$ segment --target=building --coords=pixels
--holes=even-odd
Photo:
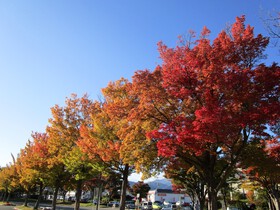
[[[165,201],[170,203],[174,203],[178,201],[182,202],[182,203],[186,202],[187,203],[191,203],[191,199],[190,198],[187,194],[182,193],[178,193],[171,191],[173,190],[167,189],[157,189],[153,190],[150,190],[148,193],[147,199],[152,202],[159,201],[163,202]]]

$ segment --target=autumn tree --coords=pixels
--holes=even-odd
[[[132,188],[132,193],[134,196],[138,196],[136,195],[139,194],[140,198],[146,198],[148,193],[150,189],[150,186],[146,183],[143,182],[143,181],[139,181],[133,185]]]
[[[116,176],[120,173],[122,181],[126,184],[128,176],[131,171],[128,164],[125,164],[120,156],[120,149],[122,142],[116,134],[116,126],[110,124],[110,119],[104,109],[104,104],[97,101],[94,105],[94,109],[91,114],[91,122],[92,126],[86,126],[82,127],[81,132],[82,137],[78,144],[82,151],[88,154],[91,159],[97,159],[105,165],[109,174],[114,174]],[[121,191],[124,196],[126,193],[126,186],[125,189],[123,185]]]
[[[93,178],[94,177],[98,177],[104,168],[104,166],[98,162],[92,161],[86,154],[81,151],[79,147],[78,148],[77,146],[72,149],[71,153],[69,153],[68,157],[64,159],[64,162],[67,169],[71,174],[73,174],[74,183],[76,183],[76,198],[77,200],[79,198],[80,200],[82,192],[85,182],[88,180]],[[80,208],[76,206],[76,209]],[[77,194],[78,195],[80,196],[77,198]],[[77,205],[77,201],[76,200],[76,205]]]
[[[120,208],[124,210],[125,206],[126,190],[128,186],[128,177],[132,170],[145,171],[145,169],[150,167],[157,156],[157,150],[155,142],[150,141],[146,136],[147,130],[153,130],[150,121],[141,119],[133,115],[137,114],[140,116],[137,112],[132,112],[138,105],[137,93],[132,91],[132,83],[123,78],[117,81],[108,83],[108,86],[102,89],[103,97],[103,101],[99,102],[96,102],[96,111],[91,114],[92,122],[93,127],[85,128],[83,138],[81,142],[83,148],[90,154],[97,154],[106,162],[114,166],[114,170],[122,175],[121,179],[123,182],[122,186],[121,203]]]
[[[8,170],[5,166],[4,168],[1,168],[0,175],[0,190],[2,191],[2,195],[1,199],[2,201],[6,201],[6,198],[9,192],[9,189],[8,191],[11,182],[10,181],[9,177]]]
[[[267,163],[268,163],[267,167],[265,171],[260,171],[260,175],[268,173],[270,173],[270,175],[267,180],[263,180],[262,185],[266,190],[270,200],[273,205],[274,205],[275,209],[280,209],[280,191],[279,187],[280,181],[280,147],[279,136],[276,136],[278,137],[266,142],[266,146],[265,151],[267,155]]]
[[[75,182],[76,186],[76,198],[75,209],[79,209],[79,205],[81,194],[81,189],[84,178],[81,174],[81,172],[86,173],[92,168],[83,162],[82,153],[79,149],[76,144],[80,137],[80,128],[82,124],[87,124],[87,120],[90,115],[91,102],[85,94],[82,98],[78,98],[74,93],[71,97],[66,99],[64,108],[57,105],[51,108],[52,114],[52,118],[48,120],[50,124],[46,130],[49,137],[48,146],[49,155],[48,161],[50,172],[53,178],[52,183],[55,188],[53,204],[52,205],[54,210],[56,206],[56,199],[58,191],[64,184],[60,181],[69,182],[70,178],[74,178],[71,181]],[[75,155],[82,158],[77,162]]]
[[[243,156],[244,160],[242,161],[242,165],[246,174],[251,182],[252,183],[256,183],[262,187],[265,191],[267,195],[268,205],[271,210],[280,209],[279,200],[280,190],[279,192],[280,174],[280,169],[279,165],[280,161],[280,144],[277,139],[273,139],[266,142],[256,142],[248,147],[246,148],[246,152]]]
[[[134,84],[123,78],[115,82],[110,82],[107,87],[102,89],[105,101],[103,108],[110,120],[109,124],[115,126],[115,133],[122,142],[120,149],[120,156],[123,160],[123,162],[127,163],[137,171],[135,172],[143,172],[143,178],[151,176],[150,172],[153,168],[155,163],[154,161],[157,157],[157,150],[155,142],[152,141],[146,137],[146,133],[152,130],[156,127],[157,123],[155,120],[143,115],[141,113],[138,95],[140,94],[138,92],[142,87],[135,87]]]
[[[36,132],[31,134],[33,140],[28,140],[24,149],[22,149],[17,160],[16,165],[17,171],[19,175],[19,182],[24,189],[27,195],[24,206],[27,206],[27,202],[28,196],[31,190],[37,187],[39,188],[39,193],[37,201],[35,204],[34,208],[37,209],[39,205],[40,201],[42,197],[42,193],[44,188],[48,183],[49,178],[48,173],[48,165],[47,161],[48,155],[47,145],[48,137],[45,133],[40,133]]]
[[[20,157],[24,150],[25,149],[21,149],[20,152],[18,160],[17,158],[17,163],[16,165],[17,171],[19,175],[18,183],[20,184],[22,188],[24,193],[25,193],[25,197],[23,205],[26,206],[27,206],[30,193],[35,189],[35,184],[31,178],[30,180],[31,174],[27,173],[25,176],[26,170],[25,173],[22,167],[21,158],[22,157]],[[31,142],[29,141],[28,141],[27,144]]]
[[[126,192],[128,185],[128,177],[131,172],[133,168],[133,162],[127,157],[131,157],[131,153],[125,149],[128,143],[125,138],[122,134],[127,132],[129,122],[127,119],[128,114],[134,105],[133,97],[129,96],[128,90],[132,83],[125,79],[121,79],[115,82],[110,82],[107,87],[102,89],[102,91],[104,98],[104,102],[102,108],[103,112],[109,120],[108,122],[108,126],[111,127],[118,143],[118,158],[120,165],[123,165],[123,170],[121,170],[122,176],[121,198],[120,205],[120,209],[122,210],[125,208]]]
[[[15,183],[16,175],[15,165],[13,164],[7,164],[6,167],[2,168],[0,172],[0,190],[4,192],[2,196],[2,200],[6,202],[9,202],[11,193],[16,189]]]
[[[139,101],[145,108],[143,113],[149,111],[149,115],[161,121],[161,126],[148,134],[151,139],[158,142],[159,155],[168,158],[176,156],[194,167],[206,184],[209,198],[208,209],[213,210],[217,209],[217,194],[231,173],[239,159],[243,150],[254,135],[266,136],[265,130],[267,125],[275,122],[279,117],[279,67],[275,64],[268,66],[258,63],[263,56],[263,52],[268,43],[268,39],[259,34],[255,37],[251,26],[245,27],[245,16],[236,18],[236,22],[232,25],[230,35],[223,30],[212,43],[208,38],[210,31],[205,26],[198,40],[193,45],[182,45],[175,48],[170,48],[159,42],[159,49],[163,64],[156,68],[155,72],[150,73],[146,71],[139,72],[134,76],[134,80],[143,87],[139,92]],[[157,71],[159,75],[158,88],[151,92],[149,80]],[[160,101],[159,97],[165,99]]]
[[[274,42],[275,46],[278,46],[280,37],[280,12],[278,11],[274,11],[270,13],[269,14],[268,16],[263,18],[264,19],[263,21],[265,25],[265,27],[268,32],[271,39],[275,41]]]
[[[104,185],[103,183],[104,189],[106,189],[108,192],[108,196],[110,200],[114,200],[118,199],[119,201],[120,197],[120,191],[122,184],[122,174],[118,173],[115,173],[113,170],[112,172],[107,174],[108,175],[103,177]]]
[[[205,205],[207,191],[204,187],[205,183],[196,170],[195,167],[184,162],[182,163],[179,159],[175,158],[168,164],[168,165],[166,169],[165,170],[165,175],[167,178],[172,180],[172,188],[176,191],[182,191],[190,196],[192,203],[199,207],[199,209],[203,210]]]
[[[0,199],[2,202],[5,198],[6,192],[6,187],[5,187],[6,185],[5,180],[6,182],[5,178],[6,179],[5,173],[3,171],[4,168],[2,166],[0,169],[0,189],[1,195]]]

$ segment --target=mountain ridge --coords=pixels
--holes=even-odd
[[[162,178],[164,179],[158,179],[151,181],[144,181],[144,183],[147,183],[150,187],[151,189],[149,190],[162,189],[172,189],[172,184],[170,180],[166,179]],[[129,181],[131,182],[129,182],[130,186],[132,186],[138,182]]]

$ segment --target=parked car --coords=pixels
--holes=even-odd
[[[80,201],[82,203],[88,203],[89,202],[89,198],[81,198]]]
[[[182,210],[193,210],[193,207],[191,206],[184,206],[186,207],[181,207]]]
[[[162,204],[158,202],[154,202],[152,206],[152,208],[157,210],[161,210],[163,206]]]
[[[186,207],[191,206],[191,204],[187,202],[182,201],[178,201],[177,200],[176,205],[182,207]]]
[[[69,196],[67,200],[73,202],[75,201],[75,197],[73,197]]]
[[[109,207],[118,207],[120,205],[118,201],[111,201],[106,205]]]
[[[125,208],[128,209],[135,209],[136,205],[135,207],[135,201],[126,201],[125,204]]]
[[[142,202],[141,207],[143,209],[148,210],[152,210],[153,209],[152,204],[152,202],[150,201],[144,201],[146,202]]]
[[[177,206],[175,202],[170,204],[172,205],[171,206],[173,210],[178,208],[177,207]]]
[[[180,206],[185,202],[181,201],[177,201],[176,204],[178,206]]]
[[[227,210],[239,210],[239,208],[237,207],[227,207]]]
[[[167,205],[171,203],[167,201],[165,201],[164,200],[163,205]]]
[[[177,208],[176,204],[166,204],[168,205],[163,205],[162,210],[175,210]]]

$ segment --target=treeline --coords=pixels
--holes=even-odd
[[[143,173],[143,178],[147,178],[152,174],[164,171],[167,177],[173,180],[174,188],[186,190],[195,203],[199,203],[200,209],[204,209],[206,200],[209,210],[218,210],[218,194],[225,186],[238,168],[244,169],[250,179],[256,181],[265,191],[270,209],[279,209],[279,171],[280,155],[279,132],[279,101],[280,67],[275,63],[269,66],[260,63],[270,39],[259,34],[255,37],[252,26],[245,26],[245,17],[236,17],[236,22],[226,31],[222,31],[212,42],[209,38],[210,30],[205,27],[198,37],[191,35],[189,40],[180,40],[180,44],[174,48],[170,48],[162,43],[158,45],[162,64],[157,66],[153,71],[146,70],[136,71],[131,80],[122,78],[117,81],[111,82],[103,89],[101,101],[93,101],[86,95],[79,97],[74,94],[66,99],[64,107],[56,105],[51,108],[52,115],[44,133],[34,132],[13,163],[0,171],[0,189],[8,194],[20,188],[28,194],[35,185],[39,187],[39,199],[45,186],[51,186],[54,190],[52,208],[56,209],[56,200],[59,189],[76,190],[76,200],[75,209],[79,209],[79,203],[83,186],[104,188],[106,184],[122,181],[120,210],[124,210],[128,176],[135,171]]]

